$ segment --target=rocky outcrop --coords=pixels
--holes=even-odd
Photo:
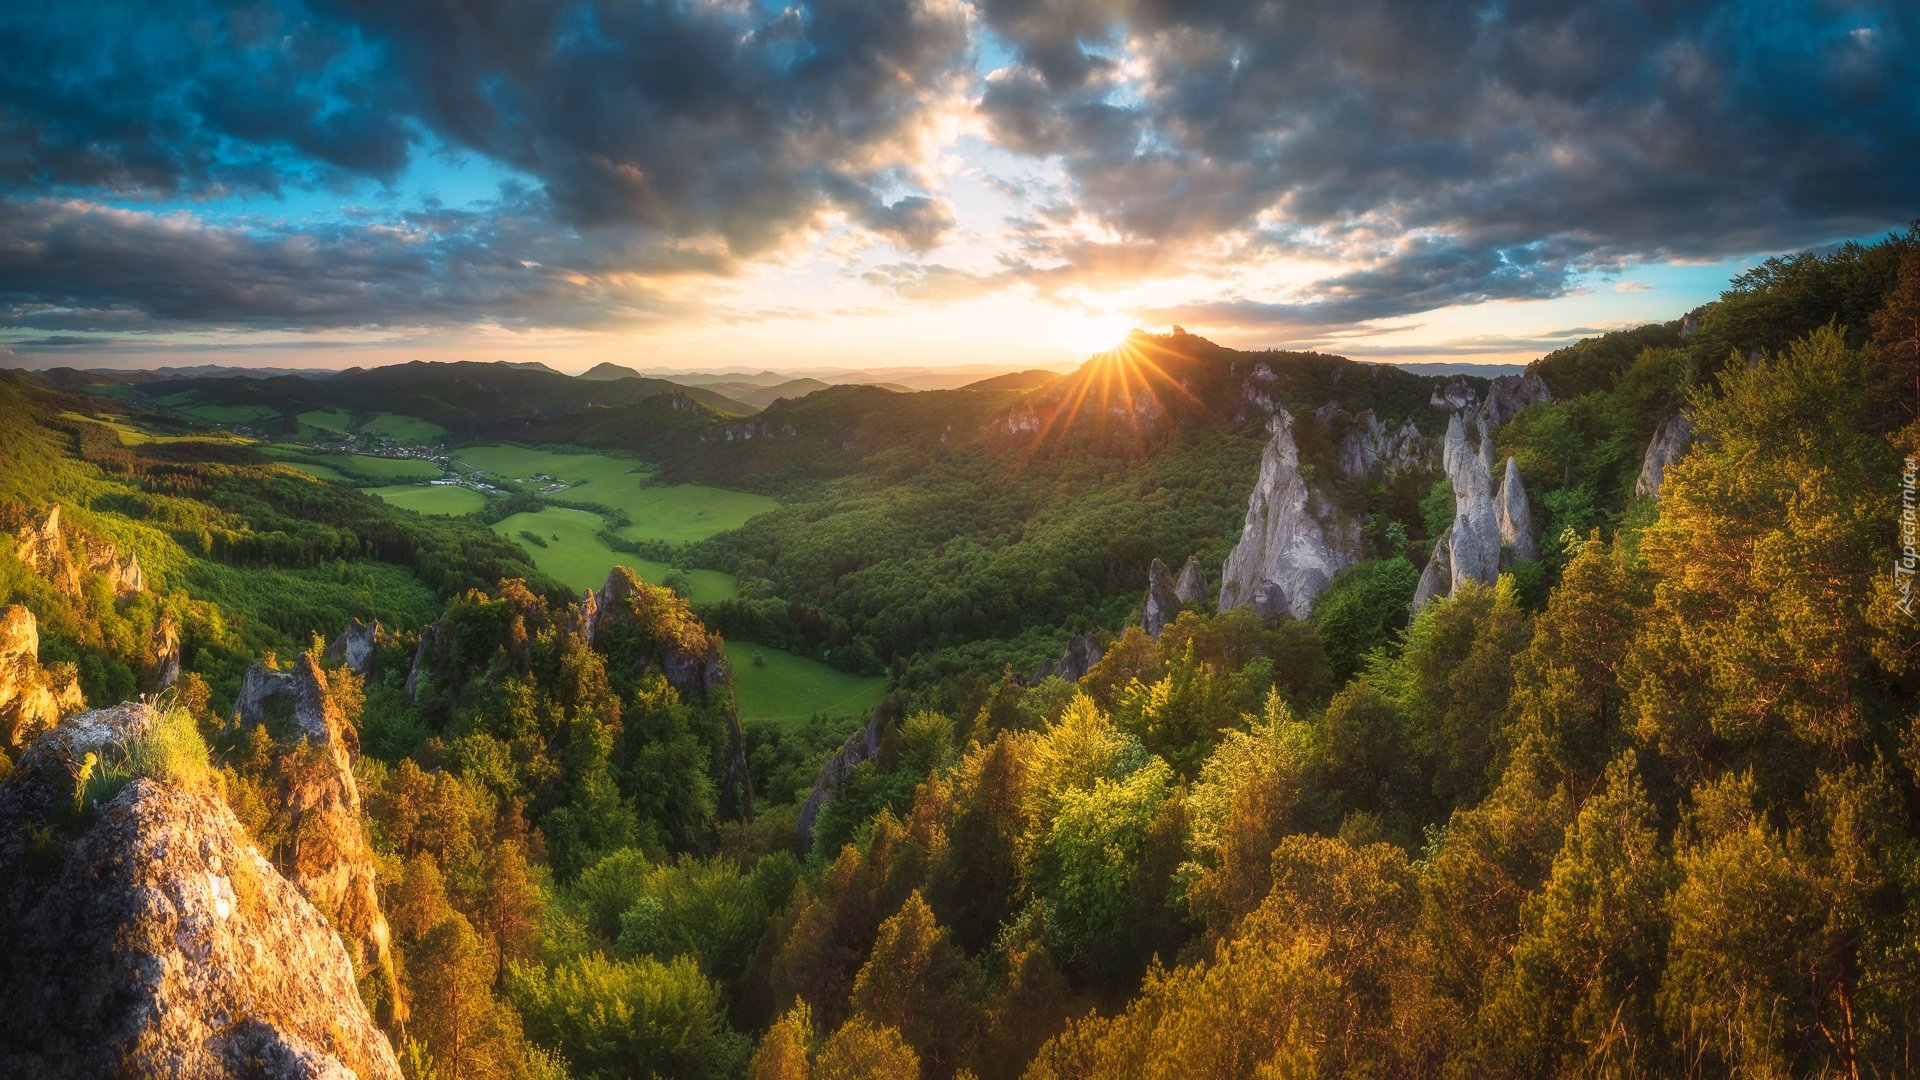
[[[16,556],[38,575],[47,580],[64,595],[77,598],[83,590],[83,572],[106,574],[117,595],[124,597],[146,590],[145,576],[135,552],[122,559],[115,545],[83,534],[73,533],[63,525],[60,506],[54,503],[41,515],[18,528],[14,534]]]
[[[626,567],[616,565],[594,598],[594,613],[586,622],[589,641],[611,661],[642,665],[657,663],[665,677],[681,694],[706,698],[727,682],[721,640],[703,628],[680,597],[668,590],[642,582]],[[617,657],[614,653],[637,645],[638,653]],[[622,631],[629,629],[636,632],[622,641]]]
[[[1451,527],[1436,538],[1430,558],[1420,577],[1411,605],[1416,611],[1431,600],[1450,595],[1452,587],[1450,542],[1451,532]]]
[[[0,735],[8,747],[22,746],[69,715],[85,706],[73,666],[65,664],[42,666],[38,657],[39,643],[37,621],[30,610],[22,605],[13,605],[0,612]]]
[[[15,555],[34,573],[50,582],[62,595],[77,596],[82,592],[79,572],[62,530],[60,507],[55,503],[40,517],[20,527],[15,534]]]
[[[1338,571],[1359,560],[1359,524],[1336,511],[1302,474],[1291,416],[1282,410],[1269,422],[1272,437],[1263,454],[1259,476],[1250,498],[1242,535],[1224,565],[1219,608],[1222,612],[1251,603],[1260,613],[1306,618],[1313,600]]]
[[[1389,475],[1424,467],[1429,459],[1429,445],[1410,418],[1397,429],[1389,429],[1370,408],[1353,417],[1340,442],[1340,464],[1342,472],[1350,476],[1369,475]]]
[[[822,769],[811,791],[800,809],[797,820],[797,838],[801,851],[811,851],[814,826],[820,812],[857,765],[878,756],[887,722],[882,708],[875,708],[864,728],[850,736]]]
[[[1057,676],[1069,682],[1079,681],[1103,656],[1104,650],[1092,635],[1076,635],[1070,639],[1061,657],[1056,660],[1043,662],[1028,681],[1031,686],[1050,676]]]
[[[311,656],[303,653],[292,675],[296,723],[306,745],[284,759],[279,786],[281,809],[290,824],[285,849],[274,854],[284,873],[339,931],[353,953],[356,970],[384,981],[384,1002],[398,1002],[388,925],[378,901],[374,858],[361,823],[361,803],[352,765],[358,751],[357,738],[328,692],[324,678]]]
[[[442,621],[437,621],[424,628],[404,685],[404,692],[410,701],[417,701],[422,683],[428,678],[445,659],[443,655],[449,643]]]
[[[1529,371],[1519,375],[1504,375],[1493,378],[1475,416],[1479,429],[1485,432],[1508,422],[1520,412],[1534,404],[1551,401],[1551,394],[1544,380],[1537,374]]]
[[[377,646],[381,628],[378,620],[368,625],[355,617],[341,634],[328,647],[325,656],[328,662],[341,665],[364,681],[370,681],[375,674],[375,664],[377,660]]]
[[[1491,436],[1484,436],[1477,447],[1468,438],[1459,413],[1451,416],[1443,450],[1443,462],[1453,487],[1456,513],[1448,537],[1450,590],[1469,580],[1492,585],[1500,569],[1501,537],[1491,475]]]
[[[1197,557],[1190,555],[1183,568],[1174,586],[1174,594],[1181,603],[1196,606],[1205,604],[1208,598],[1208,587],[1204,571]]]
[[[1690,419],[1683,413],[1676,413],[1661,424],[1648,446],[1636,484],[1636,493],[1642,497],[1657,499],[1667,468],[1683,454],[1692,440],[1693,426]]]
[[[1149,637],[1157,640],[1164,628],[1176,618],[1181,608],[1181,602],[1175,591],[1175,583],[1169,570],[1161,560],[1155,557],[1150,564],[1147,589],[1141,612],[1142,625]]]
[[[290,716],[294,697],[294,677],[292,673],[279,671],[267,663],[257,661],[246,670],[235,704],[234,722],[241,727],[252,727],[267,724],[271,715],[277,715],[276,702],[285,703],[286,711]]]
[[[1516,559],[1538,560],[1540,551],[1528,500],[1515,458],[1510,455],[1506,461],[1504,474],[1496,498],[1496,515],[1504,553]]]
[[[163,613],[157,621],[149,638],[147,651],[150,659],[147,667],[146,686],[150,692],[157,692],[173,685],[181,675],[181,646],[176,626],[171,615]]]
[[[217,793],[172,782],[136,778],[96,809],[76,818],[72,805],[74,763],[90,751],[104,758],[151,726],[156,714],[143,704],[75,716],[34,743],[0,788],[0,1075],[42,1077],[130,1076],[399,1078],[394,1051],[363,1006],[347,951],[323,914],[248,842],[243,829]]]

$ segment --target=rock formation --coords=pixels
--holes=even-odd
[[[152,692],[162,691],[177,682],[181,672],[181,647],[176,627],[170,614],[163,613],[157,621],[149,638],[148,645],[149,661],[146,678],[147,689]]]
[[[1190,555],[1184,566],[1174,587],[1174,594],[1181,603],[1189,605],[1202,605],[1208,600],[1208,587],[1204,571],[1197,557]]]
[[[705,698],[725,683],[724,655],[719,637],[704,630],[676,593],[641,582],[628,568],[616,565],[595,597],[594,613],[587,623],[589,641],[612,661],[643,665],[656,662],[667,679],[681,694]],[[620,650],[619,632],[628,627],[639,632],[627,642],[642,644],[642,652],[629,656],[615,656],[608,650]]]
[[[325,657],[330,663],[338,663],[365,681],[370,681],[375,674],[374,667],[377,657],[377,643],[382,629],[377,620],[368,625],[355,617],[341,634],[328,647]]]
[[[1456,514],[1447,538],[1451,587],[1468,580],[1492,585],[1500,569],[1501,537],[1491,476],[1491,436],[1484,437],[1477,448],[1469,441],[1460,414],[1451,416],[1443,450],[1443,464],[1453,486]]]
[[[1150,564],[1147,589],[1141,612],[1142,625],[1149,637],[1157,641],[1161,633],[1178,615],[1181,605],[1171,573],[1160,559],[1154,558]]]
[[[0,612],[0,737],[8,747],[24,746],[39,733],[55,726],[61,719],[85,706],[72,665],[41,666],[38,657],[39,642],[37,622],[31,611],[23,605],[13,605]]]
[[[140,778],[78,820],[72,811],[73,763],[89,751],[106,757],[155,722],[147,705],[125,705],[74,717],[37,741],[0,786],[0,926],[6,927],[7,948],[0,950],[0,1076],[345,1077],[397,1080],[401,1074],[391,1046],[363,1007],[347,952],[324,916],[249,843],[239,822],[216,792]]]
[[[820,811],[859,763],[878,756],[887,721],[882,708],[875,708],[864,728],[850,736],[822,769],[812,789],[799,811],[797,821],[797,837],[801,851],[811,851],[813,829]]]
[[[1508,422],[1518,413],[1536,403],[1551,401],[1551,394],[1544,380],[1537,374],[1529,371],[1519,375],[1504,375],[1493,378],[1475,416],[1476,421],[1481,431],[1485,432]]]
[[[1450,595],[1452,590],[1450,540],[1452,530],[1449,528],[1436,538],[1431,555],[1418,583],[1412,602],[1413,609],[1417,610],[1433,599]]]
[[[259,726],[266,723],[276,701],[285,702],[290,708],[293,701],[294,677],[292,673],[281,672],[265,662],[257,661],[246,670],[236,701],[234,715],[235,723],[243,727]]]
[[[390,948],[390,931],[378,901],[374,858],[361,823],[361,805],[352,765],[358,749],[357,738],[327,691],[322,674],[311,656],[303,653],[292,675],[296,722],[306,747],[282,760],[279,806],[290,824],[285,849],[274,854],[285,874],[339,931],[353,953],[356,971],[384,980],[386,1002],[399,1001]]]
[[[63,596],[78,597],[83,589],[82,571],[108,575],[117,595],[122,597],[145,590],[144,573],[134,552],[122,560],[116,545],[81,534],[71,535],[62,522],[60,506],[53,503],[42,516],[19,527],[15,533],[15,554],[34,572],[50,582]]]
[[[82,592],[79,572],[63,534],[59,504],[53,504],[39,520],[22,525],[15,535],[15,554],[34,573],[50,582],[62,595],[77,596]]]
[[[1061,657],[1057,660],[1043,662],[1029,680],[1029,684],[1036,684],[1047,677],[1056,676],[1070,682],[1078,681],[1103,657],[1104,651],[1092,635],[1076,635],[1070,639]]]
[[[1241,538],[1224,564],[1219,608],[1222,612],[1251,603],[1261,614],[1283,614],[1305,619],[1313,600],[1339,570],[1359,560],[1359,524],[1338,514],[1302,475],[1290,415],[1282,410],[1268,423],[1273,435],[1264,452],[1258,480],[1251,495]]]
[[[1684,453],[1692,439],[1693,425],[1685,413],[1676,413],[1661,424],[1649,444],[1636,484],[1636,493],[1643,497],[1657,499],[1666,469]]]
[[[1340,464],[1342,472],[1350,476],[1397,473],[1423,467],[1429,459],[1429,445],[1410,418],[1395,430],[1389,430],[1369,408],[1354,416],[1340,442]]]
[[[1510,455],[1506,461],[1505,470],[1496,498],[1497,521],[1504,551],[1514,558],[1533,560],[1540,558],[1540,550],[1530,510],[1530,504],[1523,485],[1515,458]]]
[[[430,676],[444,658],[448,635],[444,631],[443,622],[438,620],[424,628],[404,685],[404,692],[410,701],[417,701],[421,683]],[[590,590],[588,596],[593,596]]]

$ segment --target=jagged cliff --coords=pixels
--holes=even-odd
[[[0,736],[8,748],[21,746],[85,705],[72,665],[42,666],[39,661],[38,623],[30,610],[21,605],[13,605],[0,612]]]
[[[97,809],[74,812],[74,770],[88,751],[106,758],[157,722],[152,708],[136,704],[75,716],[38,740],[0,786],[0,1075],[31,1077],[162,1076],[189,1077],[400,1077],[393,1050],[362,1004],[348,953],[325,916],[250,843],[219,794],[181,782],[134,779]]]
[[[1339,570],[1360,560],[1359,523],[1339,513],[1302,473],[1291,415],[1281,410],[1268,425],[1273,434],[1262,456],[1259,476],[1249,502],[1242,535],[1223,567],[1219,611],[1250,604],[1263,614],[1286,614],[1305,619],[1313,600]]]
[[[887,722],[887,717],[883,707],[874,709],[863,728],[850,736],[823,767],[798,814],[796,829],[799,848],[803,851],[811,850],[813,829],[819,814],[833,794],[859,763],[878,756]]]

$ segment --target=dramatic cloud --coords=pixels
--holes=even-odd
[[[1539,296],[1564,282],[1569,263],[1708,256],[1796,246],[1885,227],[1915,213],[1914,148],[1920,144],[1920,42],[1913,5],[1710,2],[1465,3],[1428,0],[1354,0],[1202,5],[1146,0],[1095,5],[1076,0],[986,4],[985,20],[1016,49],[1015,63],[989,78],[981,108],[1004,146],[1063,162],[1080,206],[1132,244],[1179,247],[1232,232],[1320,230],[1338,246],[1339,232],[1434,234],[1445,258],[1395,252],[1371,271],[1327,281],[1325,305],[1340,311],[1343,293],[1374,294],[1412,284],[1400,310],[1500,296]],[[1362,236],[1346,254],[1369,259],[1373,241]]]
[[[1269,0],[826,0],[780,5],[731,0],[191,0],[14,4],[0,12],[0,327],[45,334],[468,326],[596,328],[812,307],[825,294],[745,296],[738,311],[715,310],[713,286],[821,263],[859,293],[851,304],[950,303],[1008,294],[1073,308],[1107,296],[1149,319],[1275,335],[1313,335],[1457,305],[1566,296],[1597,271],[1788,249],[1892,227],[1920,212],[1920,8],[1891,0],[1697,0]],[[446,207],[418,196],[454,158],[474,161],[498,197]],[[360,199],[374,209],[309,211]]]

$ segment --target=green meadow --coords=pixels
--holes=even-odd
[[[261,405],[228,405],[200,403],[171,405],[173,411],[182,415],[218,424],[253,424],[281,416],[277,410]]]
[[[849,716],[865,714],[873,709],[885,692],[886,677],[853,675],[793,654],[748,643],[728,642],[724,648],[733,672],[736,698],[741,720],[778,723],[804,720],[812,715]],[[759,666],[752,662],[756,653],[763,659]]]
[[[448,485],[406,484],[366,489],[367,493],[377,496],[397,506],[425,514],[457,516],[473,513],[485,505],[487,496],[468,488]]]
[[[671,568],[666,564],[608,548],[598,535],[605,523],[597,515],[581,510],[551,507],[539,511],[514,514],[492,525],[496,532],[521,544],[540,570],[577,591],[601,586],[614,565],[626,565],[644,579],[658,584],[664,581]],[[732,575],[713,570],[693,570],[688,573],[688,588],[692,601],[703,602],[732,598],[737,595],[737,584]],[[522,533],[531,533],[545,544],[529,541]]]
[[[775,508],[778,502],[766,496],[689,484],[650,486],[653,467],[635,459],[585,452],[567,452],[505,445],[467,447],[458,454],[457,462],[502,479],[529,481],[538,473],[569,483],[567,491],[555,493],[554,498],[602,504],[626,513],[632,523],[617,531],[621,537],[638,540],[656,540],[674,544],[690,543],[741,525],[751,517]]]
[[[351,479],[337,470],[328,466],[305,462],[283,461],[279,464],[307,474],[317,479],[343,483],[352,483]]]
[[[323,466],[334,474],[325,478],[398,482],[434,479],[443,475],[442,470],[434,462],[411,458],[392,458],[336,453],[313,453],[304,447],[275,444],[263,449],[268,456],[281,458],[296,457],[304,460],[284,462],[311,473],[314,465]]]
[[[309,429],[335,434],[341,434],[350,430],[352,419],[351,414],[341,408],[332,410],[311,410],[299,414],[297,419],[302,428],[302,435],[307,436]]]
[[[442,426],[420,418],[381,411],[361,425],[360,430],[364,433],[380,434],[399,443],[428,444],[437,442],[446,436],[447,430]]]
[[[252,444],[254,440],[229,432],[188,435],[158,435],[111,415],[88,416],[77,412],[68,411],[60,414],[65,419],[94,423],[113,430],[122,446],[134,446],[155,443],[171,443],[190,442]]]

